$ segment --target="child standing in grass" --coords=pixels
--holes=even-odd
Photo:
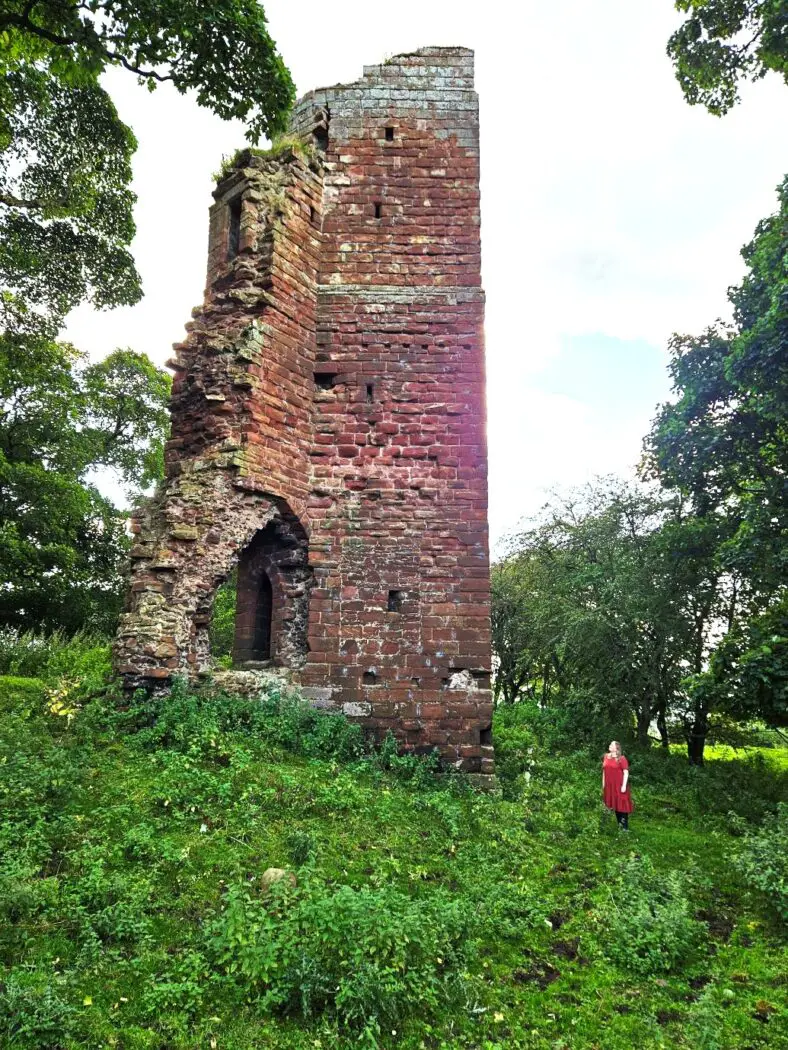
[[[603,759],[602,778],[603,799],[605,806],[615,812],[619,827],[624,831],[628,831],[628,816],[634,810],[629,785],[629,768],[627,759],[622,753],[621,744],[617,741],[612,741]]]

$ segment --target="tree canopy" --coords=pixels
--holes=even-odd
[[[691,104],[702,104],[714,115],[724,115],[739,101],[739,82],[760,79],[771,70],[781,75],[788,83],[788,2],[784,0],[675,0],[675,8],[688,16],[680,27],[670,38],[667,49],[686,100]]]
[[[721,532],[715,555],[719,570],[740,580],[727,633],[711,657],[709,668],[695,683],[699,697],[744,716],[761,717],[777,725],[788,725],[788,177],[778,189],[779,211],[759,224],[752,241],[741,251],[748,271],[742,283],[728,291],[734,317],[731,327],[713,326],[699,336],[675,336],[671,344],[671,369],[677,400],[661,409],[647,440],[648,461],[654,474],[667,486],[686,495],[699,520],[715,523]]]
[[[709,651],[714,618],[725,614],[725,588],[720,574],[710,557],[717,536],[713,526],[693,518],[681,496],[611,479],[553,501],[544,510],[541,522],[515,539],[511,555],[492,567],[493,645],[497,660],[496,687],[498,698],[509,703],[524,696],[571,716],[578,737],[606,722],[617,735],[634,723],[640,741],[647,744],[650,723],[655,719],[667,744],[669,718],[690,738],[696,718],[683,683],[689,673],[701,670]]]
[[[122,481],[136,491],[160,474],[163,443],[168,425],[169,378],[141,354],[119,349],[98,364],[91,364],[70,345],[41,340],[16,347],[5,340],[0,351],[0,625],[77,628],[88,626],[110,630],[119,606],[122,583],[120,564],[128,549],[124,518],[90,480],[96,468],[113,468]]]
[[[32,64],[43,69],[61,85],[75,87],[97,85],[100,74],[110,65],[127,69],[153,89],[158,83],[169,82],[181,93],[194,89],[199,104],[209,108],[222,118],[247,121],[252,141],[282,131],[294,91],[292,80],[268,32],[264,9],[256,0],[169,0],[153,3],[148,0],[4,0],[0,7],[0,69],[7,74]]]
[[[195,90],[198,103],[224,118],[246,119],[251,140],[283,130],[294,92],[292,81],[268,33],[263,8],[253,0],[208,0],[161,3],[89,0],[86,4],[59,0],[0,2],[0,287],[3,327],[19,334],[39,333],[53,339],[69,311],[85,300],[97,308],[134,304],[143,294],[129,248],[134,232],[131,159],[137,142],[98,79],[110,65],[128,69],[151,89],[168,81],[179,91]]]

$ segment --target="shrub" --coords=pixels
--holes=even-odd
[[[674,970],[688,957],[699,942],[705,927],[692,918],[690,902],[686,896],[686,879],[678,871],[658,872],[647,857],[631,856],[618,864],[609,883],[610,890],[609,899],[598,912],[606,933],[602,937],[602,951],[609,959],[622,967],[644,975]]]
[[[258,1001],[263,1009],[310,1017],[323,1012],[332,1013],[342,1025],[374,1035],[384,1027],[398,1026],[407,1016],[430,1017],[454,999],[473,951],[470,939],[470,920],[460,902],[437,894],[425,900],[415,900],[391,888],[330,887],[315,880],[305,882],[294,889],[281,881],[262,899],[248,884],[230,887],[226,904],[207,929],[208,953],[242,1001]]]
[[[50,983],[44,983],[24,972],[10,972],[0,987],[0,1042],[5,1046],[28,1050],[39,1050],[43,1047],[58,1050],[65,1045],[75,1012],[74,1007],[64,1001]]]
[[[768,815],[760,828],[745,836],[743,849],[733,861],[751,888],[764,895],[784,923],[788,924],[788,804],[780,803],[776,814]]]
[[[210,691],[190,692],[187,682],[177,679],[168,696],[137,702],[131,715],[139,724],[138,741],[152,748],[165,748],[187,754],[216,758],[222,747],[222,738],[229,734],[263,739],[269,746],[312,757],[348,761],[363,754],[364,744],[361,728],[341,714],[316,710],[272,675],[264,685],[264,692],[258,697],[245,697]]]

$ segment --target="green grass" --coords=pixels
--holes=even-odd
[[[599,764],[584,754],[547,755],[529,728],[508,712],[495,731],[504,770],[504,798],[476,795],[457,777],[436,776],[429,763],[363,752],[356,728],[275,695],[262,703],[184,695],[123,711],[110,696],[86,700],[72,681],[65,704],[56,683],[17,676],[0,680],[0,1046],[18,1048],[120,1047],[146,1050],[357,1047],[571,1050],[743,1049],[786,1046],[785,927],[731,862],[745,837],[786,792],[786,753],[715,757],[703,770],[690,770],[677,754],[630,755],[635,810],[629,835],[620,834],[599,806]],[[293,870],[299,884],[263,891],[259,877],[268,866]],[[648,955],[655,945],[675,949],[675,958]]]

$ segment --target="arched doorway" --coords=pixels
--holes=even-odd
[[[238,563],[235,629],[232,656],[233,665],[239,667],[269,664],[292,667],[302,666],[307,656],[307,622],[308,594],[313,575],[309,568],[306,538],[299,524],[278,518],[257,532],[247,547],[240,553]]]

